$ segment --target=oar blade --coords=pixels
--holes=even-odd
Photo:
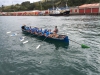
[[[26,37],[22,37],[21,36],[20,41],[24,41],[24,38]]]
[[[24,39],[20,39],[20,41],[24,41]]]
[[[37,49],[42,45],[39,45],[35,48]]]
[[[13,34],[9,36],[16,36],[18,34],[16,33]]]
[[[28,41],[29,40],[25,41],[24,40],[23,44],[27,43]]]
[[[90,48],[90,47],[83,44],[80,46],[83,48]]]
[[[7,33],[7,34],[11,33],[11,31],[5,33]]]

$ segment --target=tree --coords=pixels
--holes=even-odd
[[[30,5],[30,1],[25,1],[27,2],[22,2],[21,5],[24,6],[29,6]]]
[[[61,7],[66,5],[66,2],[69,7],[74,6],[79,6],[83,4],[93,3],[97,3],[98,2],[99,4],[100,0],[42,0],[42,2],[39,1],[39,2],[30,3],[30,1],[26,1],[21,3],[22,4],[18,4],[9,6],[3,6],[2,4],[1,9],[3,11],[24,11],[28,10],[26,11],[31,10],[42,10],[40,9],[44,10],[48,10],[46,9],[51,8],[54,6],[55,7]]]
[[[28,10],[34,10],[35,6],[34,3],[31,3],[28,8]]]

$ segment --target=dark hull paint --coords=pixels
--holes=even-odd
[[[68,46],[69,44],[69,40],[67,35],[64,39],[60,38],[54,38],[46,37],[42,35],[43,36],[33,34],[24,30],[22,30],[24,34],[28,35],[31,34],[31,36],[36,37],[38,39],[42,40],[46,39],[44,40],[50,43],[52,43],[58,46],[66,46],[64,45]]]
[[[51,16],[68,16],[70,12],[71,11],[66,11],[66,12],[58,14],[48,14]]]

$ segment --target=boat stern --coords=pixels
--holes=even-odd
[[[68,44],[69,46],[69,39],[67,35],[64,39],[64,42]]]

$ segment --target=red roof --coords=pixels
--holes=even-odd
[[[86,4],[79,6],[79,8],[83,8],[92,7],[99,7],[100,5],[100,3],[95,3],[93,4]]]

